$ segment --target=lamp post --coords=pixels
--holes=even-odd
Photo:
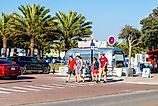
[[[95,48],[95,42],[94,44],[93,40],[92,38],[90,46],[91,48],[91,65],[92,67],[93,59],[93,52]]]

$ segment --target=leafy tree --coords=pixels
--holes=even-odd
[[[128,54],[129,52],[129,47],[127,42],[122,42],[117,45],[115,46],[121,49],[124,53]],[[136,53],[137,54],[142,52],[140,51],[147,51],[147,50],[143,48],[141,44],[140,45],[133,47],[132,50],[131,56],[134,57]]]
[[[57,12],[55,18],[56,20],[54,21],[58,23],[57,28],[58,28],[57,32],[60,33],[61,36],[60,36],[62,40],[63,40],[65,45],[65,49],[67,49],[67,50],[71,48],[71,41],[73,38],[73,37],[85,35],[91,35],[92,33],[91,28],[92,28],[91,24],[92,26],[92,22],[88,21],[87,22],[85,16],[81,16],[83,15],[76,13],[78,12],[74,12],[70,11],[70,12],[67,13],[69,14],[65,14],[61,12]]]
[[[149,16],[141,20],[140,23],[142,25],[142,29],[141,29],[143,36],[143,41],[144,47],[149,47],[147,48],[152,49],[154,47],[158,47],[157,43],[158,44],[157,38],[158,40],[158,7],[154,9],[153,10],[151,14],[149,14]]]
[[[132,51],[136,46],[137,48],[140,43],[141,45],[141,35],[140,31],[135,28],[131,27],[133,26],[125,25],[126,26],[122,29],[120,35],[119,33],[119,37],[120,39],[124,39],[124,40],[127,44],[129,48],[129,54],[128,52],[129,56],[129,63],[128,67],[131,68],[131,57]]]

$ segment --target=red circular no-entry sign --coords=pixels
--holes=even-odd
[[[111,47],[112,46],[116,43],[116,39],[115,39],[114,35],[112,35],[108,37],[108,43]]]

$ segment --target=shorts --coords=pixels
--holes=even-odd
[[[74,73],[78,74],[82,74],[82,70],[77,69],[75,70],[76,72]]]
[[[102,75],[106,75],[106,68],[100,68],[99,70],[99,74]]]
[[[71,70],[69,69],[67,73],[67,74],[72,75],[70,74],[76,75],[75,70]]]
[[[97,70],[92,70],[93,75],[94,74],[98,74],[100,72]]]

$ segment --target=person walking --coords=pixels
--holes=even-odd
[[[94,81],[98,82],[98,76],[99,70],[98,72],[99,68],[99,62],[98,62],[96,57],[93,57],[92,70],[92,81]]]
[[[105,56],[105,54],[102,54],[101,58],[98,60],[100,60],[100,64],[99,75],[99,83],[101,81],[101,77],[104,76],[104,82],[102,83],[106,83],[107,81],[106,75],[106,71],[108,60]]]
[[[80,82],[80,78],[82,78],[83,83],[84,81],[84,77],[82,75],[83,61],[81,56],[77,55],[76,58],[76,70],[77,82]]]
[[[69,63],[68,70],[67,75],[68,73],[67,80],[65,81],[67,84],[70,79],[72,73],[73,75],[74,76],[76,81],[77,81],[75,70],[76,68],[76,62],[71,55],[70,57],[69,55]]]

